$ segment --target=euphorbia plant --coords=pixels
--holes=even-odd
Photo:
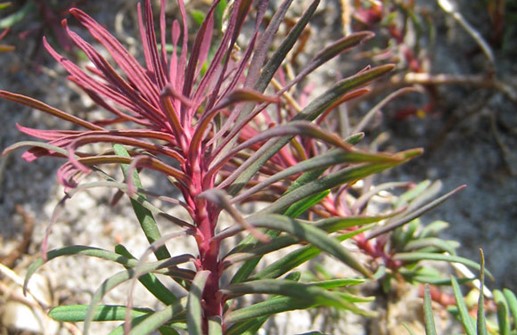
[[[50,316],[63,321],[85,321],[85,334],[92,320],[126,320],[113,334],[126,330],[136,334],[147,334],[157,330],[164,334],[242,334],[255,332],[271,315],[291,310],[325,306],[364,313],[355,303],[367,300],[351,295],[342,289],[373,276],[372,269],[358,261],[340,242],[362,233],[385,216],[352,215],[345,196],[354,183],[368,176],[403,163],[419,154],[420,149],[394,153],[368,153],[354,147],[363,135],[359,133],[344,139],[322,126],[329,113],[341,103],[367,93],[366,84],[392,69],[392,65],[367,68],[332,85],[323,93],[301,107],[295,103],[296,87],[311,73],[329,60],[356,46],[371,36],[368,32],[355,33],[329,44],[290,79],[284,77],[282,67],[287,55],[315,12],[319,1],[313,1],[276,49],[272,50],[276,34],[292,1],[283,1],[266,23],[268,1],[235,0],[228,10],[222,34],[214,41],[214,17],[219,1],[211,6],[191,45],[188,41],[187,16],[183,1],[178,1],[179,20],[167,27],[165,0],[161,2],[158,35],[153,20],[151,5],[149,0],[138,6],[139,28],[145,63],[141,64],[104,28],[78,8],[69,12],[110,55],[107,59],[91,44],[69,29],[66,20],[62,24],[74,44],[86,54],[93,65],[83,69],[58,53],[44,40],[45,49],[70,73],[69,79],[85,92],[108,115],[103,119],[87,120],[19,94],[0,90],[0,97],[31,107],[72,123],[74,130],[40,130],[18,126],[21,131],[45,142],[22,142],[5,149],[6,154],[22,146],[30,146],[24,157],[28,162],[43,156],[64,157],[65,162],[58,171],[58,180],[66,187],[67,197],[87,188],[102,186],[114,187],[129,196],[139,222],[150,244],[148,251],[137,260],[121,244],[112,251],[84,246],[72,246],[49,251],[43,246],[43,257],[31,267],[28,278],[45,261],[64,255],[83,254],[120,263],[125,269],[103,283],[89,305],[56,307]],[[138,280],[165,306],[158,311],[133,307],[130,301],[125,305],[98,305],[104,294],[117,285],[129,280]],[[356,271],[356,277],[317,282],[302,282],[296,268],[322,252],[334,257]],[[155,170],[166,176],[172,190],[179,191],[180,196],[173,198],[146,192],[139,183],[138,172],[146,169]],[[198,253],[171,256],[166,243],[172,239],[193,237]],[[151,204],[154,196],[185,209],[190,219],[180,219]],[[266,262],[259,267],[263,257],[295,244],[299,248],[270,264]],[[101,170],[108,164],[121,164],[125,178],[120,181]],[[177,296],[161,282],[169,276],[185,289],[185,296]],[[237,304],[240,298],[249,295],[270,295],[268,300],[252,304]],[[156,216],[164,217],[172,232],[162,237],[155,221]],[[261,207],[249,215],[241,211],[241,204],[260,201]],[[245,23],[253,27],[245,42],[237,42]],[[93,171],[100,177],[98,182],[81,182],[81,177]],[[107,144],[103,151],[87,151],[87,144]],[[229,212],[230,222],[221,222],[221,211]],[[233,237],[242,233],[247,236],[232,246]],[[222,243],[230,244],[230,252],[223,252]],[[146,260],[152,252],[158,261]]]

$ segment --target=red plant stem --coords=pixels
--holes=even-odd
[[[197,217],[196,220],[198,227],[198,234],[202,235],[198,238],[199,260],[198,270],[208,270],[210,273],[204,289],[203,295],[205,314],[205,318],[213,316],[222,316],[222,302],[221,297],[218,293],[219,289],[220,269],[218,257],[219,249],[220,245],[218,241],[213,241],[214,229],[215,223],[211,220],[207,210],[208,206],[206,200],[201,199],[197,201],[197,207],[195,212]]]
[[[194,162],[188,162],[185,170],[189,172],[191,183],[189,189],[184,192],[188,204],[192,210],[194,222],[197,228],[196,236],[196,241],[198,246],[199,256],[196,265],[198,271],[209,271],[209,276],[205,285],[203,293],[203,326],[204,332],[208,332],[208,319],[211,317],[222,317],[223,311],[223,303],[222,296],[218,293],[222,267],[220,266],[218,257],[220,246],[220,242],[213,239],[217,222],[217,210],[205,199],[197,196],[204,191],[203,183],[206,172],[205,166],[202,161],[201,155],[196,155]],[[212,187],[211,181],[208,186]]]

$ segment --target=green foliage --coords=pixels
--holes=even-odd
[[[480,335],[484,334],[499,335],[510,335],[517,334],[517,301],[513,292],[507,289],[501,290],[493,290],[491,295],[496,306],[496,323],[488,316],[485,307],[487,303],[485,296],[489,290],[485,287],[484,272],[485,272],[483,252],[481,250],[481,260],[479,281],[476,290],[479,297],[476,304],[477,314],[476,319],[472,315],[471,310],[467,304],[464,296],[461,291],[457,278],[451,277],[452,284],[455,302],[455,307],[450,309],[451,313],[455,314],[463,329],[465,335]],[[432,301],[428,285],[426,285],[424,300],[425,325],[426,335],[431,335],[438,334],[434,323]]]
[[[258,1],[256,9],[249,0],[215,2],[206,13],[191,11],[190,15],[199,27],[191,46],[187,34],[186,10],[182,1],[177,1],[183,19],[172,24],[172,44],[157,40],[150,1],[145,1],[139,15],[145,66],[125,50],[110,33],[83,12],[75,8],[69,12],[93,35],[112,57],[109,61],[71,30],[66,32],[96,67],[95,76],[83,71],[44,42],[48,51],[71,74],[71,79],[114,118],[92,122],[19,94],[0,90],[0,96],[72,123],[79,131],[22,129],[30,135],[49,142],[21,142],[6,149],[5,154],[26,145],[30,148],[23,156],[30,161],[45,155],[67,158],[57,175],[61,183],[70,188],[66,197],[93,187],[112,187],[129,198],[137,220],[149,244],[145,253],[137,258],[123,245],[114,246],[114,251],[85,246],[71,246],[48,251],[30,266],[25,282],[46,262],[69,255],[93,257],[120,265],[121,271],[105,279],[93,294],[88,305],[57,306],[49,314],[57,321],[83,321],[85,335],[89,333],[92,322],[121,321],[111,334],[243,334],[256,334],[267,320],[279,313],[303,309],[328,308],[369,317],[374,314],[363,307],[375,298],[359,296],[356,286],[377,280],[387,291],[395,277],[411,283],[452,284],[460,316],[468,334],[485,333],[484,311],[480,307],[477,326],[462,301],[457,279],[446,278],[422,261],[460,263],[479,270],[484,283],[485,266],[456,255],[457,242],[441,240],[438,235],[448,225],[438,220],[424,228],[418,218],[461,190],[462,186],[440,197],[438,183],[379,185],[362,193],[355,185],[421,155],[421,149],[392,152],[369,152],[362,147],[363,132],[343,138],[326,122],[330,112],[343,102],[369,92],[363,87],[394,69],[392,64],[368,67],[333,84],[301,108],[291,96],[302,97],[302,84],[314,70],[372,37],[370,32],[353,33],[326,46],[292,77],[288,77],[288,56],[311,20],[320,1],[314,0],[281,41],[274,41],[292,1],[283,1],[268,20],[267,1]],[[187,210],[188,220],[170,213],[169,208],[153,206],[154,198],[166,199],[146,191],[140,180],[140,171],[151,169],[166,177],[167,186],[181,196],[168,201]],[[515,327],[516,300],[510,291],[495,293],[500,329],[510,335]],[[353,274],[342,279],[316,265],[317,272],[302,276],[299,268],[324,256],[347,266]],[[139,282],[160,305],[155,309],[132,307],[132,291]],[[102,304],[107,293],[126,282],[131,287],[127,306]],[[371,211],[377,195],[393,187],[404,190],[387,208]],[[193,241],[196,252],[174,250],[165,244],[174,237]],[[433,333],[430,293],[426,290],[426,331]],[[124,177],[120,181],[103,170],[106,164],[119,164]],[[237,42],[247,21],[254,24],[249,41],[242,45]],[[92,153],[80,150],[84,145],[109,143],[105,150]],[[79,176],[96,171],[102,180],[82,184]],[[164,218],[173,232],[162,235],[156,219]],[[167,280],[174,280],[186,294],[169,290]],[[356,245],[364,258],[353,252],[343,242]],[[244,204],[256,206],[251,214],[242,210]],[[160,26],[161,36],[169,36],[164,26]],[[165,8],[161,8],[161,22],[165,22]],[[364,126],[371,114],[358,123]],[[229,214],[224,223],[220,212]]]

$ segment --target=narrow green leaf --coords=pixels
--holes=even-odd
[[[408,191],[403,193],[397,200],[397,201],[394,206],[396,207],[400,207],[405,206],[413,200],[418,197],[427,189],[431,186],[431,181],[427,180],[426,180],[419,183],[414,187]]]
[[[494,297],[494,301],[497,306],[497,315],[499,330],[500,335],[511,335],[510,322],[510,312],[507,300],[506,299],[502,292],[498,290],[494,290],[493,293]]]
[[[236,284],[232,284],[226,288],[220,291],[231,298],[238,297],[249,294],[268,294],[282,296],[300,300],[310,305],[332,307],[349,310],[359,314],[364,314],[365,312],[361,310],[354,305],[346,301],[334,292],[330,292],[315,285],[300,283],[289,280],[270,279],[257,280]]]
[[[405,278],[405,280],[411,283],[417,282],[421,283],[430,284],[437,286],[440,285],[451,286],[451,282],[450,277],[443,277],[444,273],[434,268],[426,266],[419,266],[409,269],[404,267],[399,269],[399,273]],[[473,278],[471,279],[461,279],[460,283],[463,283],[474,280]]]
[[[276,236],[268,243],[264,244],[254,243],[252,242],[247,245],[241,244],[228,253],[224,258],[224,261],[229,263],[229,265],[245,260],[258,257],[281,249],[294,244],[298,242],[298,240],[291,236]],[[354,227],[359,227],[377,222],[387,217],[384,216],[380,216],[376,217],[350,217],[340,218],[336,217],[327,219],[320,220],[316,222],[307,222],[307,224],[311,224],[329,233]]]
[[[175,297],[171,291],[153,274],[149,273],[139,277],[139,280],[146,289],[150,292],[160,301],[166,305],[170,305],[177,301],[177,297]],[[121,255],[130,259],[136,259],[125,247],[121,245],[117,245],[115,248],[116,253]]]
[[[267,179],[263,183],[261,183],[256,186],[268,186],[273,183],[282,179],[274,180],[277,178],[282,177],[281,174],[285,172],[295,172],[292,174],[299,172],[303,172],[289,187],[286,192],[286,194],[310,182],[319,178],[325,171],[325,170],[332,165],[324,166],[317,166],[313,168],[305,165],[310,165],[310,163],[314,162],[317,164],[323,163],[326,157],[322,153],[321,160],[313,161],[316,157],[303,161],[280,172]],[[332,150],[328,153],[333,153],[334,150]],[[296,171],[298,167],[300,171]]]
[[[464,298],[456,278],[453,277],[451,278],[454,295],[456,300],[456,304],[458,308],[459,315],[461,323],[467,335],[476,335],[476,330],[473,318],[469,314]]]
[[[412,240],[407,243],[404,248],[405,251],[410,251],[417,250],[430,247],[434,248],[438,252],[447,252],[452,255],[456,255],[456,248],[460,245],[455,241],[447,241],[439,238],[433,237],[427,238],[421,238]]]
[[[449,227],[449,223],[448,223],[444,221],[437,220],[429,224],[423,228],[420,234],[420,237],[424,238],[429,237],[433,237],[438,236],[439,233]]]
[[[209,318],[208,321],[208,334],[213,335],[223,335],[223,332],[220,318]]]
[[[503,289],[503,293],[505,297],[514,320],[513,325],[513,331],[517,331],[517,299],[515,295],[511,290],[507,289]]]
[[[166,306],[163,310],[155,312],[145,317],[145,319],[138,322],[138,324],[134,325],[128,335],[145,335],[152,334],[157,331],[161,327],[171,322],[185,321],[186,299],[182,299],[172,305]]]
[[[262,279],[271,278],[277,278],[300,265],[303,264],[317,256],[322,252],[317,248],[309,246],[304,246],[291,252],[287,255],[279,259],[258,272],[252,278],[258,278]]]
[[[346,93],[358,88],[377,78],[378,78],[394,69],[394,65],[390,64],[388,65],[383,65],[362,71],[354,75],[344,79],[339,82],[334,86],[313,100],[297,115],[295,116],[294,120],[314,120],[338,99]]]
[[[284,195],[268,206],[251,216],[259,216],[268,213],[280,213],[284,211],[290,206],[295,203],[314,194],[340,186],[348,183],[352,183],[371,175],[392,167],[396,165],[395,163],[386,163],[382,164],[366,164],[343,169],[343,170],[335,172],[321,178],[308,183]]]
[[[190,335],[203,335],[203,318],[202,297],[204,288],[210,274],[210,272],[205,270],[206,271],[199,271],[196,275],[192,284],[191,289],[188,296],[187,309],[187,317],[188,331]]]
[[[226,335],[256,335],[259,330],[263,325],[270,317],[264,316],[266,317],[259,317],[241,322],[236,323],[229,327],[226,331]]]
[[[244,239],[249,240],[249,244],[241,244],[228,253],[225,260],[230,265],[245,260],[249,260],[242,265],[232,279],[231,283],[237,283],[246,280],[251,274],[260,260],[260,256],[280,249],[298,242],[296,238],[289,236],[284,236],[278,237],[278,232],[274,231],[269,231],[268,236],[273,237],[268,244],[260,244],[254,243],[252,239]],[[357,227],[377,222],[386,217],[348,217],[346,218],[331,218],[318,221],[315,226],[329,233],[355,226]],[[272,271],[272,273],[278,273],[272,277],[280,276],[296,266],[303,263],[319,254],[319,249],[308,246],[299,251],[295,251],[269,266],[273,267],[275,263],[283,262],[283,264],[277,264],[277,269]],[[344,234],[337,237],[337,240],[343,241],[365,231],[370,228],[361,228],[349,234]]]
[[[257,273],[254,277],[259,278],[276,278],[282,275],[300,265],[305,263],[320,254],[321,250],[316,247],[308,245],[309,246],[304,246],[284,256],[266,267]],[[346,234],[341,235],[336,237],[336,240],[343,241],[352,237],[365,231],[369,227],[365,227]]]
[[[171,327],[163,326],[159,328],[159,331],[160,335],[180,335],[180,333],[175,329]]]
[[[103,259],[121,264],[126,267],[133,267],[137,266],[138,262],[137,260],[131,260],[116,253],[95,247],[85,246],[70,246],[49,251],[46,255],[46,262],[61,256],[78,255],[82,255],[100,258]],[[25,277],[24,288],[26,288],[29,281],[32,276],[45,262],[41,257],[30,264]]]
[[[110,291],[117,286],[129,280],[133,277],[134,273],[134,269],[129,269],[115,274],[104,281],[95,292],[91,299],[84,319],[83,332],[84,335],[88,335],[89,333],[91,324],[94,320],[95,313],[98,305],[101,301],[104,296]]]
[[[433,312],[431,303],[432,303],[431,295],[430,292],[429,285],[425,285],[424,298],[424,311],[425,325],[425,329],[426,335],[437,335],[434,320]]]
[[[261,257],[255,257],[245,262],[238,270],[232,278],[230,282],[233,284],[234,283],[239,283],[244,281],[248,279],[249,277],[253,272],[260,261]]]
[[[287,88],[296,83],[311,72],[335,57],[357,46],[361,43],[373,37],[374,33],[366,31],[351,33],[327,46],[314,57],[301,71],[292,82],[287,85]]]
[[[353,269],[368,277],[371,276],[370,271],[363,267],[363,265],[352,255],[336,240],[328,235],[325,231],[310,225],[285,216],[273,214],[258,216],[248,218],[248,222],[253,225],[259,227],[267,228],[275,230],[282,231],[294,236],[300,240],[309,242],[314,246],[337,258]]]
[[[285,277],[286,280],[300,281],[301,277],[301,272],[299,271],[294,271],[292,272],[287,274]]]
[[[427,260],[442,261],[450,263],[459,263],[475,269],[480,271],[480,265],[475,262],[463,257],[449,255],[443,254],[430,253],[418,252],[412,252],[410,253],[398,253],[394,255],[394,259],[397,260],[407,262],[418,262],[423,260]]]
[[[296,218],[298,217],[319,203],[325,198],[326,198],[331,191],[327,190],[316,194],[312,195],[300,201],[293,204],[288,208],[286,210],[283,214],[289,217]]]
[[[485,261],[484,254],[482,249],[480,249],[480,278],[479,297],[478,301],[477,322],[477,335],[488,335],[486,323],[486,319],[484,301],[484,292],[483,292],[485,285]]]
[[[317,8],[319,4],[320,0],[314,0],[296,23],[295,26],[290,29],[288,34],[277,49],[275,51],[269,60],[263,68],[260,76],[254,87],[259,91],[262,92],[266,89],[277,70],[285,59],[288,53],[298,40],[300,35],[309,22]]]
[[[130,198],[130,201],[136,216],[149,243],[151,244],[160,239],[161,235],[156,222],[151,211],[143,206],[138,200]],[[126,179],[131,178],[136,188],[143,188],[137,171],[135,170],[132,176],[128,176],[129,170],[129,166],[122,163],[121,168]],[[163,245],[156,249],[155,254],[158,260],[170,258],[171,256],[165,245]],[[120,156],[125,157],[131,157],[125,148],[119,144],[115,144],[113,147],[115,153]],[[139,194],[138,197],[145,202],[147,200],[145,195]]]
[[[421,216],[425,213],[436,207],[442,203],[455,194],[462,190],[467,186],[463,185],[430,202],[427,204],[406,214],[400,218],[394,218],[386,225],[373,231],[368,234],[367,239],[371,239],[378,236],[393,230]]]
[[[266,299],[267,300],[242,308],[233,310],[226,315],[225,316],[225,323],[234,323],[251,320],[257,318],[265,317],[269,318],[269,317],[283,312],[302,309],[306,309],[312,306],[312,303],[305,300],[282,296],[277,296]]]
[[[49,312],[49,316],[55,320],[61,322],[81,322],[85,320],[89,306],[87,305],[65,305],[52,308]],[[118,305],[100,305],[95,307],[92,319],[94,321],[117,321],[124,320],[128,309],[124,306]],[[134,308],[129,312],[132,318],[149,314],[154,311],[150,309]]]
[[[117,253],[94,247],[76,245],[78,246],[70,246],[57,249],[47,252],[46,257],[47,261],[63,256],[80,255],[94,257],[121,264],[122,265],[127,268],[133,268],[139,265],[139,261],[135,259],[130,259]],[[167,259],[159,262],[147,263],[155,269],[153,273],[159,273],[171,275],[176,278],[191,279],[190,274],[180,269],[177,271],[171,268],[166,269],[162,268],[168,261]],[[26,287],[31,277],[45,262],[41,257],[32,263],[28,268],[24,283],[24,287]]]
[[[151,316],[155,316],[152,314],[148,316],[141,316],[131,319],[130,324],[130,329],[132,330],[138,327],[144,332],[142,333],[136,333],[137,335],[146,334],[155,334],[157,330],[147,330],[140,326],[140,325],[148,320]],[[161,335],[180,335],[180,333],[175,329],[169,326],[162,326],[157,329]],[[108,335],[127,335],[128,333],[125,329],[126,325],[127,324],[123,323],[112,330]],[[136,334],[131,332],[128,334]],[[145,327],[148,329],[150,327]],[[161,312],[156,312],[159,313]]]
[[[331,289],[347,287],[359,285],[365,283],[365,279],[359,278],[347,278],[343,279],[331,279],[319,282],[310,283],[312,284],[325,289]]]

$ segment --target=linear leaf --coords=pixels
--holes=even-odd
[[[298,240],[291,236],[281,236],[273,238],[268,244],[259,244],[251,242],[245,246],[241,244],[228,253],[224,258],[224,261],[229,263],[228,265],[234,264],[241,261],[256,258],[269,253],[274,252],[298,242]],[[333,218],[325,219],[312,223],[307,223],[312,224],[328,233],[334,232],[352,227],[357,227],[378,222],[386,217],[346,217],[344,218]]]
[[[23,147],[31,147],[44,149],[50,152],[54,152],[59,154],[63,157],[67,157],[68,156],[68,152],[67,150],[57,146],[42,142],[34,141],[21,141],[11,145],[3,150],[2,155],[7,155],[11,153],[13,151]]]
[[[298,40],[300,35],[309,22],[317,8],[319,4],[320,0],[314,0],[296,23],[294,27],[291,28],[288,34],[263,68],[260,76],[254,87],[261,92],[265,90],[279,67],[286,58],[287,54]]]
[[[284,213],[286,216],[295,218],[298,217],[307,211],[312,208],[326,198],[331,191],[327,190],[316,194],[312,195],[306,198],[291,205]]]
[[[300,265],[305,263],[320,254],[321,250],[313,246],[308,245],[300,248],[284,256],[266,267],[257,273],[254,277],[257,278],[275,278],[280,276]],[[336,240],[343,241],[353,236],[364,232],[369,227],[363,227],[365,228],[358,229],[352,232],[338,236],[337,236]]]
[[[138,327],[148,319],[156,314],[161,313],[161,311],[151,315],[141,316],[131,319],[130,324],[130,328],[131,330]],[[158,330],[160,335],[181,335],[178,331],[170,326],[162,326],[158,328]],[[128,333],[124,328],[128,326],[124,323],[117,327],[112,330],[108,335],[117,335],[136,334],[134,333]],[[146,334],[155,334],[155,331],[148,332]],[[144,329],[141,326],[140,329]]]
[[[510,324],[510,313],[508,303],[505,297],[502,292],[498,290],[494,290],[493,293],[494,297],[494,301],[497,307],[497,316],[499,328],[500,335],[511,335]]]
[[[368,277],[372,275],[370,272],[336,240],[328,235],[325,231],[310,225],[285,216],[273,214],[257,216],[248,219],[249,223],[257,227],[262,227],[285,232],[303,241],[307,241],[319,249],[337,258],[350,267],[360,273]]]
[[[429,285],[425,285],[424,298],[424,309],[425,327],[425,331],[426,335],[437,335],[434,320],[433,312],[431,304],[432,301],[430,292]]]
[[[401,158],[397,155],[375,154],[365,153],[357,151],[347,152],[341,150],[335,149],[317,156],[298,163],[285,169],[266,179],[255,186],[243,192],[234,198],[233,202],[237,202],[257,192],[274,183],[296,174],[301,173],[306,173],[310,171],[317,171],[341,164],[352,163],[379,163],[400,162]],[[314,176],[312,175],[306,179],[301,176],[290,187],[295,189],[294,185],[300,186],[319,177],[323,171]]]
[[[513,316],[514,324],[513,330],[517,332],[517,299],[515,295],[511,290],[507,289],[503,289],[503,293],[505,297],[512,315]]]
[[[177,297],[173,295],[171,291],[152,273],[148,273],[139,277],[139,280],[146,289],[150,292],[160,301],[166,305],[170,305],[177,301]],[[123,256],[131,259],[135,259],[124,246],[120,245],[115,246],[115,251]]]
[[[49,251],[46,255],[46,262],[61,256],[78,255],[84,255],[99,258],[118,263],[127,267],[136,267],[139,261],[129,259],[118,254],[117,253],[94,247],[86,246],[70,246]],[[44,258],[39,258],[29,265],[25,279],[24,287],[25,289],[31,277],[45,262]]]
[[[259,317],[241,322],[236,323],[230,326],[227,330],[225,335],[256,335],[259,330],[262,326],[269,318],[265,315],[264,317]]]
[[[208,321],[208,334],[213,335],[223,335],[223,332],[220,318],[218,317],[216,318],[209,318]]]
[[[95,313],[98,305],[106,294],[114,288],[119,285],[130,280],[133,276],[135,271],[132,269],[128,269],[115,274],[111,276],[103,282],[95,292],[92,297],[89,304],[84,321],[83,330],[83,335],[88,335],[90,330],[90,326],[94,319]],[[126,312],[130,312],[127,309]]]
[[[350,34],[338,40],[327,46],[321,51],[309,62],[304,67],[301,71],[282,91],[286,91],[310,73],[333,58],[357,46],[366,40],[370,39],[375,35],[371,32],[363,31]]]
[[[431,223],[424,227],[423,228],[420,233],[420,237],[423,238],[438,236],[439,233],[449,227],[449,223],[442,221],[438,220]]]
[[[131,198],[130,200],[135,214],[149,243],[151,244],[160,239],[161,235],[156,222],[151,211],[141,205],[140,201]],[[142,184],[136,169],[131,176],[128,176],[129,170],[129,165],[122,164],[121,168],[126,179],[131,178],[132,181],[137,188],[142,188]],[[165,245],[158,247],[155,253],[158,260],[159,260],[171,257]],[[123,145],[115,144],[113,147],[115,154],[125,157],[131,157]],[[139,194],[138,197],[145,202],[147,199],[145,195]]]
[[[49,312],[50,317],[57,321],[64,322],[81,322],[85,320],[89,306],[87,305],[66,305],[52,308]],[[127,307],[120,305],[99,305],[94,309],[92,321],[115,321],[124,320],[127,312]],[[153,311],[151,309],[135,308],[130,311],[132,318],[140,316],[147,315]]]
[[[267,279],[257,280],[248,282],[233,284],[221,290],[221,292],[231,298],[238,297],[249,294],[269,294],[288,297],[301,300],[310,305],[324,306],[350,310],[356,313],[364,314],[364,312],[352,304],[346,301],[334,292],[328,291],[315,285],[295,282],[291,280]]]
[[[14,102],[36,109],[62,119],[91,130],[103,130],[103,128],[90,122],[84,120],[71,114],[64,112],[58,109],[48,105],[38,100],[23,95],[1,90],[0,91],[0,97],[10,101]]]
[[[192,284],[191,289],[188,296],[187,309],[187,317],[188,331],[190,335],[203,335],[203,318],[202,297],[205,285],[211,272],[205,270],[197,273]]]
[[[300,309],[305,309],[311,307],[312,303],[302,299],[295,299],[290,297],[280,296],[275,296],[261,302],[239,309],[233,310],[225,316],[225,323],[235,323],[249,320],[261,317],[268,317],[280,313]]]
[[[394,255],[394,259],[397,260],[407,262],[416,262],[424,260],[444,261],[450,263],[459,263],[475,269],[480,270],[480,265],[475,262],[463,257],[449,255],[443,254],[430,253],[418,252],[413,252],[409,253],[398,253]],[[488,270],[486,274],[489,274]]]
[[[321,178],[308,183],[284,195],[268,206],[254,214],[253,216],[257,216],[269,213],[280,213],[284,211],[293,204],[305,198],[323,191],[331,189],[335,187],[343,185],[347,183],[352,183],[371,175],[392,167],[396,165],[395,163],[385,163],[383,164],[368,164],[346,168],[340,171],[335,172]]]
[[[264,31],[260,34],[260,38],[253,53],[244,86],[248,87],[252,84],[256,84],[260,74],[261,69],[264,64],[271,46],[277,35],[277,32],[280,26],[284,21],[286,15],[293,0],[284,0],[277,8],[274,12],[270,21]]]
[[[456,304],[458,308],[461,323],[467,335],[476,335],[476,330],[473,318],[469,314],[467,307],[458,283],[455,277],[451,278],[454,295],[456,300]]]
[[[467,186],[463,185],[453,190],[421,207],[414,210],[400,218],[395,218],[385,226],[384,226],[373,231],[368,234],[367,239],[371,239],[378,236],[393,230],[421,216],[425,213],[436,207],[441,204],[449,198],[465,188]]]
[[[480,276],[479,297],[478,301],[477,322],[477,335],[488,335],[486,320],[484,301],[484,294],[483,290],[485,286],[485,262],[484,253],[482,249],[480,249]]]
[[[379,66],[362,71],[352,76],[346,78],[340,81],[334,86],[316,98],[299,113],[295,116],[293,120],[314,120],[344,94],[362,86],[394,69],[395,65],[389,64]]]
[[[166,306],[163,310],[155,312],[149,315],[143,320],[134,326],[133,326],[128,335],[144,335],[151,334],[157,330],[164,325],[170,322],[184,321],[185,316],[186,304],[186,299],[182,299],[172,305]]]
[[[413,240],[409,242],[405,245],[404,250],[408,251],[415,250],[419,250],[419,249],[432,247],[436,249],[440,252],[447,252],[452,255],[455,255],[457,246],[455,241],[447,241],[439,238],[433,237],[424,238]]]

